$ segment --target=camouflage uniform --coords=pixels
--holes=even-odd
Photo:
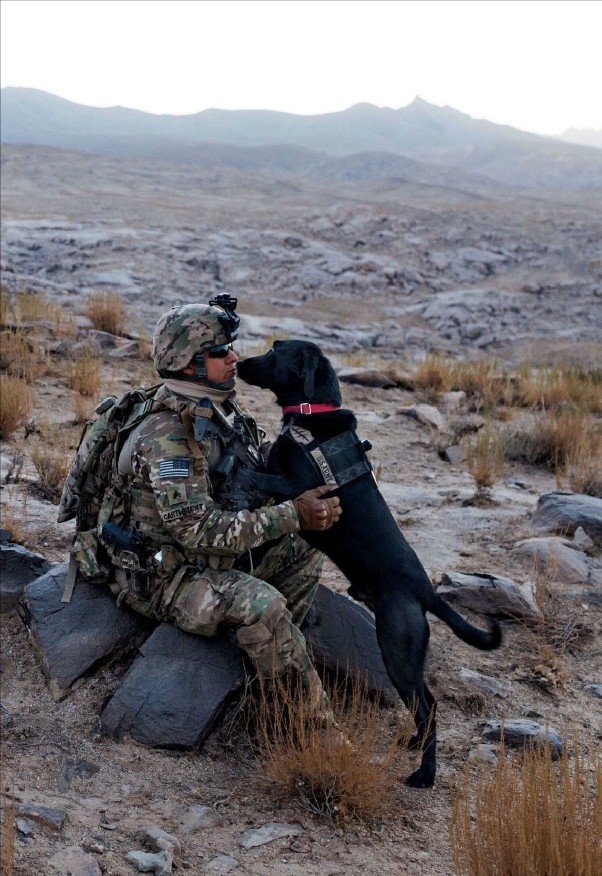
[[[153,558],[148,581],[142,593],[137,575],[132,569],[120,568],[119,552],[114,553],[115,582],[112,586],[118,597],[139,612],[160,619],[169,618],[186,631],[213,637],[222,622],[233,628],[239,645],[247,652],[261,675],[297,668],[306,686],[321,699],[322,694],[299,628],[317,589],[324,558],[298,535],[299,521],[292,501],[251,510],[229,511],[214,501],[209,461],[216,459],[214,438],[205,438],[198,445],[199,453],[193,456],[182,417],[183,410],[194,418],[196,405],[160,387],[154,402],[167,408],[149,416],[131,433],[120,458],[121,484],[105,504],[100,516],[146,535]],[[238,567],[251,567],[253,549],[270,543],[252,574]],[[122,496],[128,495],[127,510]]]

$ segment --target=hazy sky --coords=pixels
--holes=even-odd
[[[602,2],[598,0],[418,0],[260,0],[66,0],[1,0],[1,85],[36,87],[80,103],[98,106],[122,105],[155,113],[188,114],[211,107],[269,109],[305,114],[339,111],[361,101],[396,108],[408,105],[417,94],[431,103],[452,106],[470,115],[544,134],[559,134],[569,127],[602,129]]]

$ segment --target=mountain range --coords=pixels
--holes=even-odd
[[[261,110],[230,110],[210,109],[191,115],[158,115],[121,107],[98,108],[81,105],[36,89],[3,87],[0,98],[1,142],[49,146],[111,156],[162,160],[328,178],[342,177],[353,180],[400,178],[425,181],[431,179],[435,184],[472,185],[485,181],[526,189],[602,190],[602,149],[574,144],[473,118],[451,107],[437,107],[417,97],[409,106],[396,110],[361,103],[340,112],[309,116]]]

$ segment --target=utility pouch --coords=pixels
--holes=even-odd
[[[99,561],[98,554],[100,547],[96,530],[78,532],[71,547],[70,552],[75,559],[82,574],[89,580],[96,582],[105,582],[109,577],[109,573],[108,568]]]

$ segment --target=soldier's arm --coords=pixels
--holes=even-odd
[[[284,534],[300,530],[299,517],[291,501],[250,511],[246,509],[234,512],[226,510],[213,500],[205,457],[195,460],[179,421],[172,417],[163,417],[154,429],[139,434],[135,451],[135,468],[150,481],[157,509],[163,525],[177,542],[187,550],[231,556],[236,556]],[[205,442],[200,442],[201,451],[206,451]]]

